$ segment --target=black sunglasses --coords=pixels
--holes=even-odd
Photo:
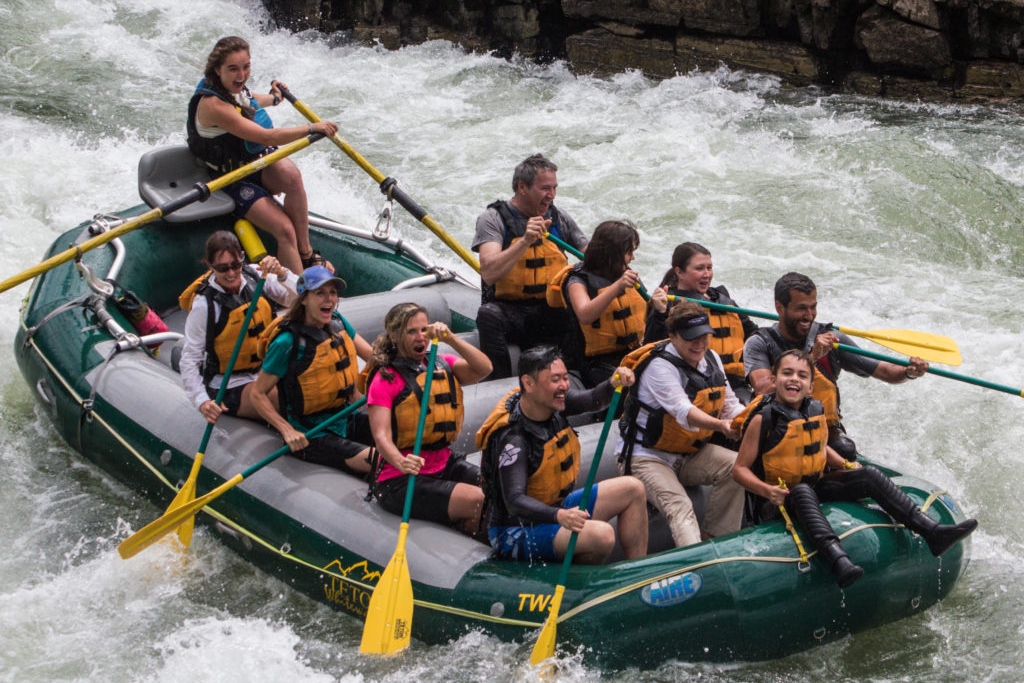
[[[240,270],[244,264],[244,260],[237,260],[230,263],[219,263],[211,264],[211,268],[218,273],[224,273],[230,270]]]

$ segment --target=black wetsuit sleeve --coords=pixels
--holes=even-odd
[[[513,431],[506,431],[499,446],[501,450],[498,455],[498,483],[508,514],[531,521],[542,523],[557,523],[557,514],[558,508],[552,507],[527,495],[527,482],[529,477],[528,446],[523,437]]]
[[[590,389],[575,391],[571,389],[567,392],[565,414],[574,415],[599,410],[608,406],[614,391],[610,381],[607,380]]]
[[[658,312],[653,306],[649,306],[644,335],[643,344],[659,341],[668,338],[668,333],[666,325],[667,316],[667,312]]]

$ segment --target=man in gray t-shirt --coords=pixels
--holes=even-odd
[[[475,236],[471,248],[479,254],[483,296],[477,319],[481,348],[491,361],[494,368],[490,379],[512,376],[511,358],[507,346],[512,343],[523,349],[542,344],[561,345],[570,325],[566,309],[548,307],[546,297],[547,284],[555,274],[568,265],[568,258],[553,241],[543,238],[548,233],[582,251],[589,241],[572,218],[554,206],[557,184],[557,166],[539,153],[521,162],[514,171],[512,199],[492,203],[477,219]]]
[[[873,377],[891,384],[896,384],[923,376],[929,367],[928,362],[913,356],[908,367],[871,359],[834,348],[834,344],[857,346],[848,336],[824,324],[816,322],[817,298],[816,287],[810,277],[790,271],[775,283],[775,307],[780,320],[774,326],[761,328],[745,342],[743,354],[744,370],[755,395],[775,392],[770,369],[783,352],[790,349],[802,349],[810,354],[816,369],[812,397],[822,402],[829,428],[829,444],[851,461],[856,456],[855,446],[846,436],[842,426],[837,381],[841,371],[847,370],[860,377]]]

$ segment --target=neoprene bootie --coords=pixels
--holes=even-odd
[[[976,528],[978,524],[977,520],[972,518],[965,520],[954,525],[941,525],[922,512],[918,512],[908,527],[923,537],[927,543],[932,554],[937,557],[948,551],[951,547],[971,534]]]
[[[829,564],[839,586],[845,588],[851,585],[863,575],[864,571],[860,566],[853,563],[838,540],[825,542],[819,549],[822,559]]]

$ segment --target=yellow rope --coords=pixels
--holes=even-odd
[[[797,533],[794,525],[784,505],[779,504],[779,509],[785,522],[786,529],[792,537],[796,545],[802,562],[808,563],[808,556]],[[787,489],[785,481],[780,476],[779,481],[780,488]]]

